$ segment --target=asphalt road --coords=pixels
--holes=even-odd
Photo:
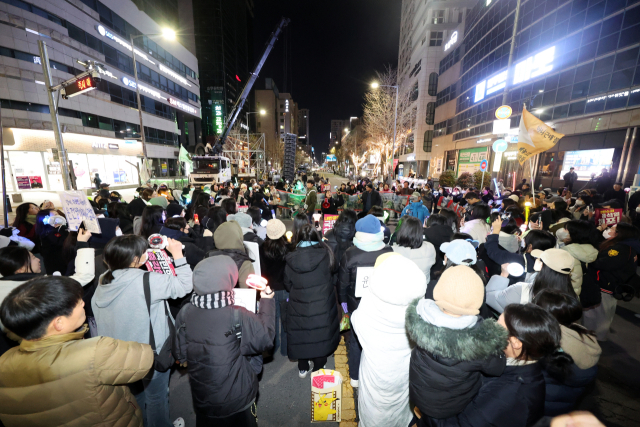
[[[599,364],[599,371],[596,381],[579,404],[579,409],[592,412],[608,427],[640,427],[640,318],[635,315],[640,313],[640,300],[635,299],[628,303],[619,302],[609,341],[600,343],[603,351]],[[289,426],[294,427],[311,426],[310,404],[311,392],[310,376],[304,379],[298,377],[297,364],[276,353],[275,358],[265,361],[258,399],[258,422],[261,427]],[[195,427],[195,420],[186,370],[177,370],[172,374],[170,386],[171,415],[173,420],[180,416],[185,419],[187,427]],[[338,185],[348,180],[334,175],[329,175],[331,186]],[[334,368],[334,357],[329,357],[326,368]],[[287,227],[291,230],[291,221],[285,220]],[[336,423],[322,423],[327,426],[336,426]]]

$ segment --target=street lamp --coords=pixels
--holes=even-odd
[[[130,34],[130,39],[132,54],[134,73],[134,77],[136,85],[136,91],[137,107],[139,114],[140,130],[141,140],[143,148],[144,165],[144,169],[146,172],[148,165],[146,143],[143,121],[138,77],[136,57],[135,51],[134,38],[146,36],[148,37],[155,36],[161,36],[166,39],[171,40],[175,40],[176,35],[174,30],[168,28],[164,28],[161,34],[152,34],[148,35],[142,34]]]
[[[394,130],[394,134],[392,146],[392,175],[394,178],[395,172],[393,165],[394,155],[396,139],[397,121],[398,98],[399,85],[381,85],[377,82],[372,82],[371,86],[374,90],[381,86],[386,87],[391,87],[396,89],[395,107]]]

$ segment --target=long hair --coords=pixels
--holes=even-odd
[[[560,350],[561,334],[560,324],[550,313],[540,307],[530,303],[525,305],[517,304],[509,304],[504,311],[504,320],[510,337],[516,337],[522,344],[522,350],[517,359],[524,360],[539,361],[546,370],[555,377],[564,378],[569,374],[573,360],[570,355]]]
[[[33,225],[25,221],[29,210],[32,205],[37,207],[37,205],[30,203],[23,203],[16,208],[16,216],[12,225],[14,227],[18,227],[24,224],[30,230]]]
[[[531,289],[531,296],[532,298],[544,289],[555,289],[566,293],[574,297],[577,297],[571,283],[571,274],[563,274],[555,271],[543,263],[542,269],[535,277],[534,283]]]
[[[587,221],[573,220],[567,222],[565,226],[566,229],[569,234],[568,240],[564,240],[566,244],[591,244],[594,248],[598,249],[598,241],[599,237],[594,224]]]
[[[595,332],[589,330],[578,324],[583,314],[583,308],[578,298],[556,289],[544,289],[534,296],[533,303],[551,313],[561,325],[566,327],[578,333],[583,340],[585,335],[595,342]]]
[[[119,202],[112,202],[108,204],[107,210],[109,218],[126,219],[131,219],[126,204]]]
[[[318,242],[317,245],[321,246],[326,249],[329,255],[330,259],[330,268],[332,272],[335,264],[335,260],[333,252],[331,249],[322,239],[315,227],[307,223],[298,230],[296,234],[296,245],[303,241]]]
[[[142,213],[141,221],[141,225],[139,235],[147,238],[153,233],[153,229],[159,225],[163,224],[163,215],[164,209],[160,206],[149,205],[145,207]]]
[[[224,208],[218,206],[214,206],[208,210],[207,215],[207,223],[203,225],[213,233],[216,231],[219,226],[226,222],[227,214]]]
[[[16,271],[24,267],[26,267],[28,273],[33,273],[31,266],[31,260],[29,251],[26,248],[18,246],[8,246],[0,249],[0,274],[4,277],[8,277],[16,274]]]
[[[418,219],[411,216],[409,216],[404,219],[403,225],[399,232],[397,233],[396,242],[398,246],[405,247],[412,249],[416,249],[422,247],[423,241],[423,229],[422,225]]]
[[[264,257],[264,261],[283,261],[285,257],[289,251],[288,241],[284,235],[277,239],[272,239],[267,236],[261,248],[263,252]]]
[[[102,276],[100,284],[110,284],[114,279],[113,272],[117,270],[129,268],[131,264],[138,261],[144,254],[148,247],[148,243],[146,239],[141,236],[131,235],[116,236],[108,242],[104,249],[103,256],[104,261],[109,270]]]
[[[305,213],[298,212],[294,215],[293,220],[293,240],[292,242],[295,246],[299,241],[297,239],[299,230],[304,226],[310,224],[308,217]]]
[[[616,244],[629,239],[637,239],[640,237],[640,233],[636,227],[631,224],[621,222],[616,225],[616,235],[614,238],[604,241],[600,246],[600,252],[608,249]]]

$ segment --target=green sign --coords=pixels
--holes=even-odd
[[[482,160],[488,160],[487,155],[487,147],[479,147],[477,148],[463,149],[459,150],[458,161],[458,175],[465,172],[473,173],[480,170],[480,167]]]
[[[216,134],[221,135],[224,129],[224,104],[213,104],[214,114],[214,127]]]

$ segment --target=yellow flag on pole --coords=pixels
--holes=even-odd
[[[523,107],[522,117],[520,121],[518,141],[518,151],[517,158],[521,166],[530,157],[538,153],[546,151],[555,146],[564,135],[555,131],[550,127],[530,113]]]

